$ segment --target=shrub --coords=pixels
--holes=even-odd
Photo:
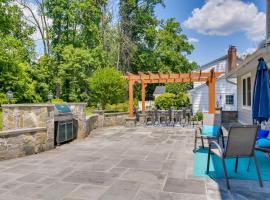
[[[125,93],[126,93],[127,83],[123,78],[121,73],[114,68],[110,67],[105,67],[107,68],[99,68],[95,71],[93,75],[89,81],[89,86],[91,94],[91,98],[96,104],[100,103],[102,107],[103,110],[107,104],[113,104],[123,102]]]
[[[65,102],[61,99],[52,99],[52,101],[51,102],[55,104],[62,103],[63,103]]]
[[[175,97],[175,105],[177,108],[181,107],[185,107],[189,105],[190,101],[189,103],[189,98],[186,93],[182,92],[178,93]]]
[[[197,112],[195,115],[195,120],[200,121],[204,120],[203,119],[203,113],[201,112]]]
[[[127,101],[123,103],[113,104],[107,104],[105,108],[106,112],[127,112],[128,110],[129,105]]]
[[[175,95],[171,93],[165,93],[155,98],[155,106],[160,109],[168,109],[175,106]]]
[[[172,93],[165,93],[159,96],[155,99],[155,105],[157,108],[164,109],[168,109],[173,107],[174,108],[184,107],[189,105],[189,99],[186,93],[181,92],[176,95]]]

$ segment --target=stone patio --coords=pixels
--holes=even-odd
[[[92,132],[90,136],[84,140],[78,141],[63,145],[53,150],[32,156],[0,162],[0,200],[122,200],[197,200],[210,199],[214,200],[221,199],[270,199],[270,182],[264,182],[264,188],[260,188],[257,181],[231,181],[232,191],[228,193],[223,180],[213,180],[206,178],[193,177],[193,140],[194,130],[177,128],[148,128],[138,127],[134,128],[114,127],[110,128],[98,129]]]

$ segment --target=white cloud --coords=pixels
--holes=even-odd
[[[198,43],[199,41],[199,39],[195,38],[191,38],[193,37],[189,38],[188,37],[188,42],[191,43]]]
[[[259,12],[257,7],[252,3],[245,3],[239,0],[207,0],[205,4],[202,8],[197,8],[192,11],[192,16],[187,19],[184,23],[185,28],[194,29],[203,34],[212,35],[219,35],[226,36],[236,32],[244,32],[247,38],[253,41],[258,41],[264,39],[266,34],[266,16],[264,12]]]

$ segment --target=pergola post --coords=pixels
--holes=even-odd
[[[141,85],[141,93],[142,107],[142,115],[146,114],[145,113],[145,89],[147,85],[148,84],[144,84],[146,83],[142,80]]]
[[[215,98],[216,100],[215,95],[215,74],[213,68],[210,72],[210,76],[208,82],[208,99],[209,113],[210,113],[214,114],[215,112]]]
[[[134,109],[133,111],[134,107],[133,92],[133,90],[134,81],[133,80],[129,80],[129,117],[134,117]]]

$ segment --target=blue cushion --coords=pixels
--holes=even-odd
[[[267,148],[270,147],[270,138],[263,138],[258,140],[256,145],[259,147]]]
[[[257,140],[263,138],[267,138],[269,134],[269,130],[265,130],[259,129],[257,135]]]
[[[204,125],[202,131],[202,135],[207,136],[214,137],[218,135],[219,133],[219,131],[221,127],[217,125],[211,125],[213,126],[209,125]]]

